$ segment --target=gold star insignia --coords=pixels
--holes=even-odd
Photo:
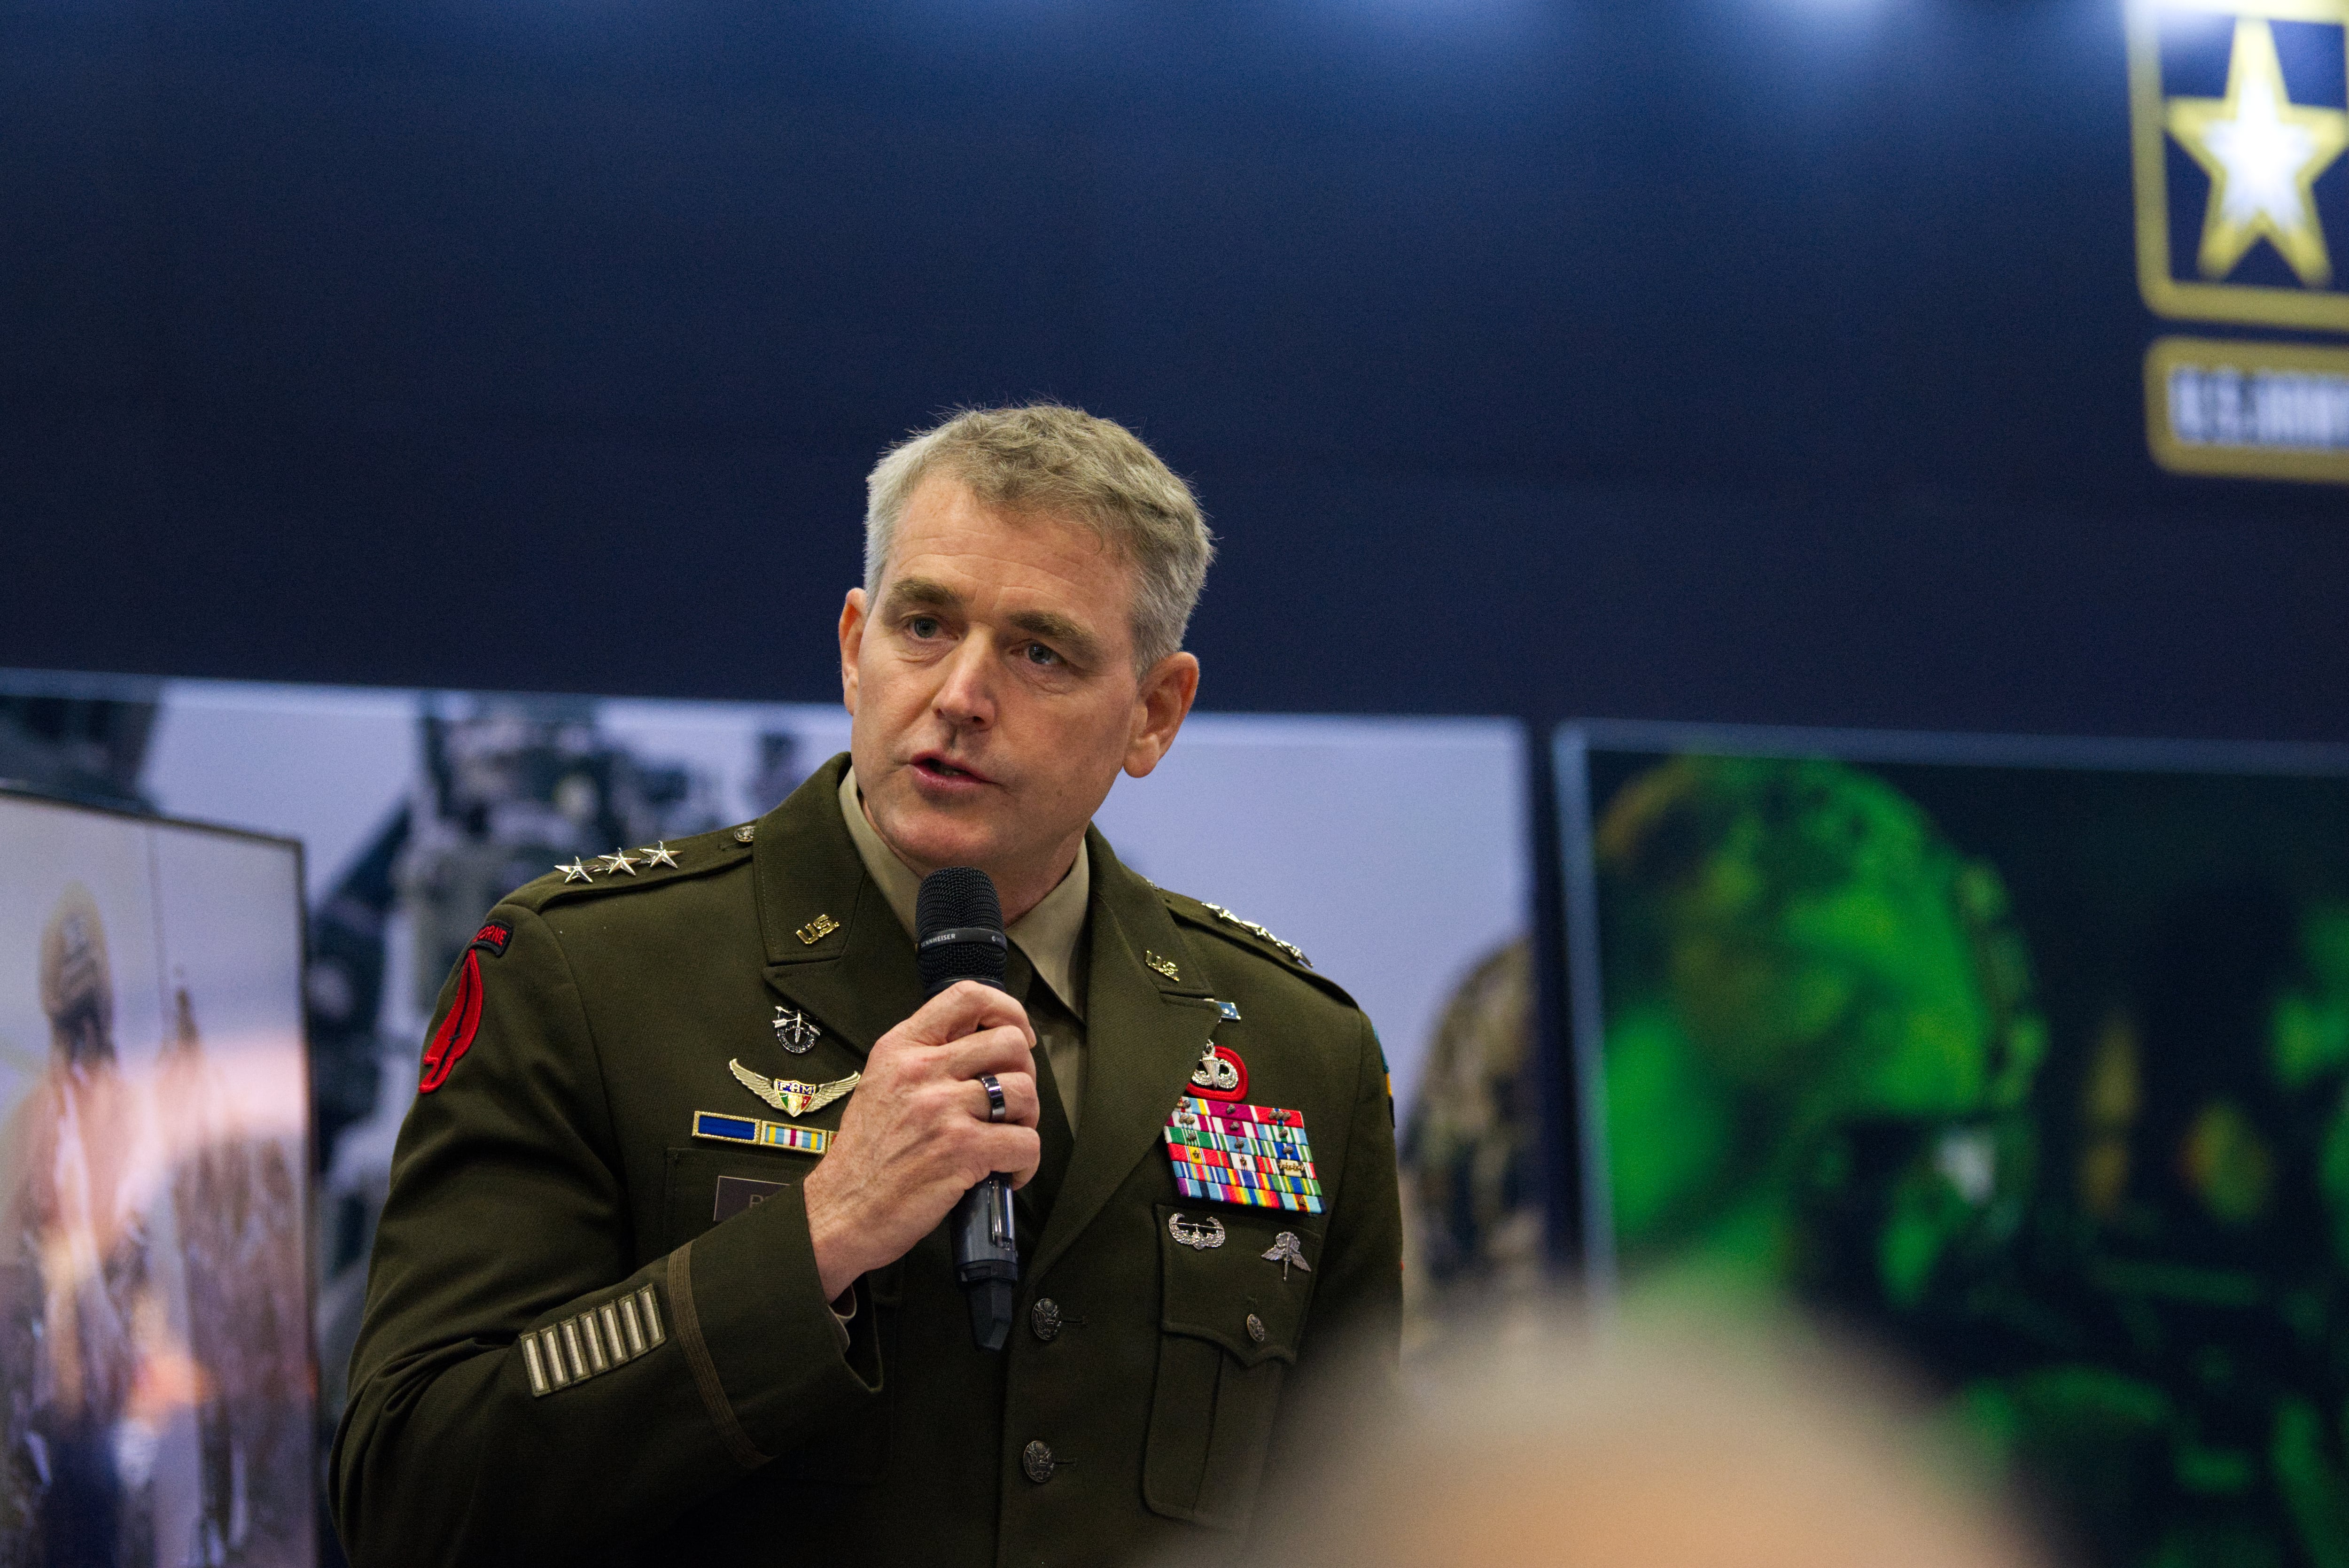
[[[649,867],[669,866],[673,868],[678,865],[672,851],[667,851],[664,840],[650,849],[640,848],[636,853],[646,858],[643,863]]]
[[[554,869],[563,872],[565,884],[576,881],[591,881],[593,872],[584,862],[584,857],[575,857],[574,861],[566,865],[559,863]]]
[[[2225,99],[2171,98],[2166,106],[2166,129],[2209,176],[2210,189],[2198,261],[2204,276],[2223,279],[2260,240],[2268,239],[2304,285],[2313,288],[2329,284],[2333,272],[2312,189],[2313,183],[2349,146],[2349,112],[2296,105],[2289,98],[2271,28],[2265,19],[2243,17],[2235,22]]]
[[[607,875],[625,870],[632,876],[636,875],[636,860],[626,851],[625,848],[619,848],[613,854],[600,857],[602,863],[599,869]]]

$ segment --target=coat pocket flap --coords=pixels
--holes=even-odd
[[[1216,1343],[1248,1367],[1274,1358],[1295,1364],[1312,1288],[1314,1261],[1319,1253],[1320,1235],[1298,1222],[1306,1217],[1285,1212],[1263,1213],[1195,1203],[1157,1205],[1164,1284],[1163,1330]]]

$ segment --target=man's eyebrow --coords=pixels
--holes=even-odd
[[[959,609],[962,603],[960,597],[951,587],[934,580],[907,576],[894,583],[885,596],[885,609],[891,610],[919,605],[945,609]]]
[[[1100,652],[1098,640],[1081,625],[1066,616],[1048,611],[1018,612],[1008,618],[1011,625],[1058,647],[1082,665],[1096,662]]]

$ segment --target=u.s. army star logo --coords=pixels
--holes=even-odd
[[[729,1062],[733,1077],[761,1099],[787,1116],[796,1118],[823,1108],[841,1099],[855,1088],[861,1079],[861,1074],[853,1074],[842,1079],[822,1084],[781,1078],[771,1079],[741,1065],[738,1059]]]
[[[2127,0],[2139,289],[2149,309],[2164,317],[2349,334],[2349,0]],[[2149,451],[2164,468],[2191,473],[2349,483],[2349,346],[2229,337],[2161,336],[2146,355],[2145,389]]]
[[[2349,75],[2342,55],[2349,5],[2339,0],[2131,0],[2129,9],[2132,121],[2136,160],[2140,283],[2148,305],[2159,315],[2349,331],[2349,294],[2335,266],[2334,248],[2349,239],[2349,203],[2326,175],[2349,150]]]

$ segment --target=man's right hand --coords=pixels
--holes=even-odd
[[[838,1301],[860,1275],[899,1258],[945,1218],[963,1193],[992,1172],[1008,1173],[1016,1187],[1027,1183],[1040,1164],[1039,1101],[1032,1053],[1035,1037],[1019,1001],[999,990],[967,980],[940,994],[875,1043],[828,1150],[803,1182],[803,1196],[820,1280],[827,1300]],[[998,1078],[1007,1104],[1006,1120],[989,1124],[988,1097],[977,1079],[990,1073]]]

